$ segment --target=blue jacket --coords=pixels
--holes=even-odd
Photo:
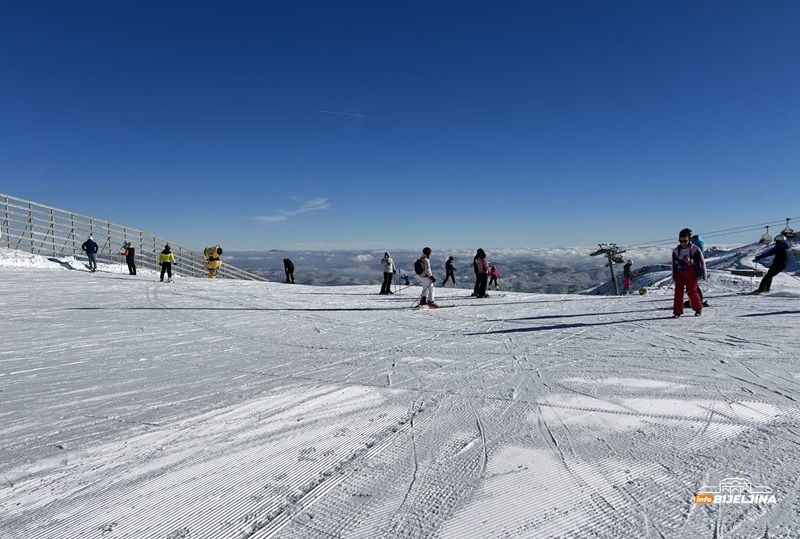
[[[98,247],[97,243],[92,240],[87,240],[82,244],[81,249],[89,254],[94,254],[98,252]]]
[[[697,237],[693,236],[691,239],[691,243],[698,247],[705,255],[705,246],[703,241],[702,238],[698,235]]]
[[[691,243],[690,250],[690,257],[693,266],[699,279],[707,280],[707,271],[703,254],[701,250],[695,245]],[[672,257],[672,276],[674,280],[678,271],[684,271],[688,269],[687,262],[679,258],[680,249],[680,245],[673,250]]]

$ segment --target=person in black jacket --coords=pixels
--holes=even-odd
[[[770,249],[755,257],[754,261],[758,261],[766,257],[774,256],[773,263],[771,264],[767,273],[762,279],[759,287],[757,293],[770,292],[771,284],[774,276],[784,271],[788,264],[788,254],[789,246],[784,235],[779,235],[775,237],[775,245]]]
[[[632,269],[632,260],[628,260],[623,268],[623,295],[628,295],[631,293],[631,289],[632,279],[636,277],[636,273]]]
[[[124,254],[129,271],[129,275],[136,275],[135,254],[135,249],[128,241],[123,244]]]
[[[475,282],[474,289],[472,295],[477,297],[478,295],[479,288],[481,284],[481,278],[479,270],[479,262],[486,257],[484,250],[481,248],[479,248],[476,253],[475,257],[473,259],[473,268],[475,275]],[[484,291],[485,293],[485,286]]]
[[[454,266],[454,257],[450,255],[445,264],[446,276],[441,286],[444,287],[450,278],[451,279],[455,288],[457,285],[454,274],[457,270]]]
[[[294,265],[290,259],[286,258],[287,259],[283,259],[285,272],[286,276],[286,283],[294,284],[294,278],[293,273],[295,268]]]
[[[97,253],[99,249],[97,243],[93,241],[93,237],[90,234],[88,238],[82,245],[81,248],[87,255],[89,263],[88,265],[90,272],[95,272],[97,269],[96,253]]]

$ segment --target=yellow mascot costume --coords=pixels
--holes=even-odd
[[[204,265],[205,269],[209,270],[208,277],[212,279],[216,278],[218,269],[222,266],[220,256],[223,252],[223,251],[218,244],[214,247],[208,247],[204,249],[204,254],[206,258]]]

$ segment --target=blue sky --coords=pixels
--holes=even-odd
[[[6,2],[0,24],[0,192],[144,229],[192,248],[218,242],[230,249],[513,247],[644,243],[674,236],[681,227],[713,231],[798,216],[797,182],[800,177],[800,2],[677,1],[374,2],[297,2]]]

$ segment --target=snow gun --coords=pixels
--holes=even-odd
[[[206,260],[203,267],[209,271],[208,277],[212,279],[216,278],[218,269],[221,267],[222,263],[220,257],[222,255],[223,251],[219,245],[212,247],[207,247],[204,249],[204,253]]]

